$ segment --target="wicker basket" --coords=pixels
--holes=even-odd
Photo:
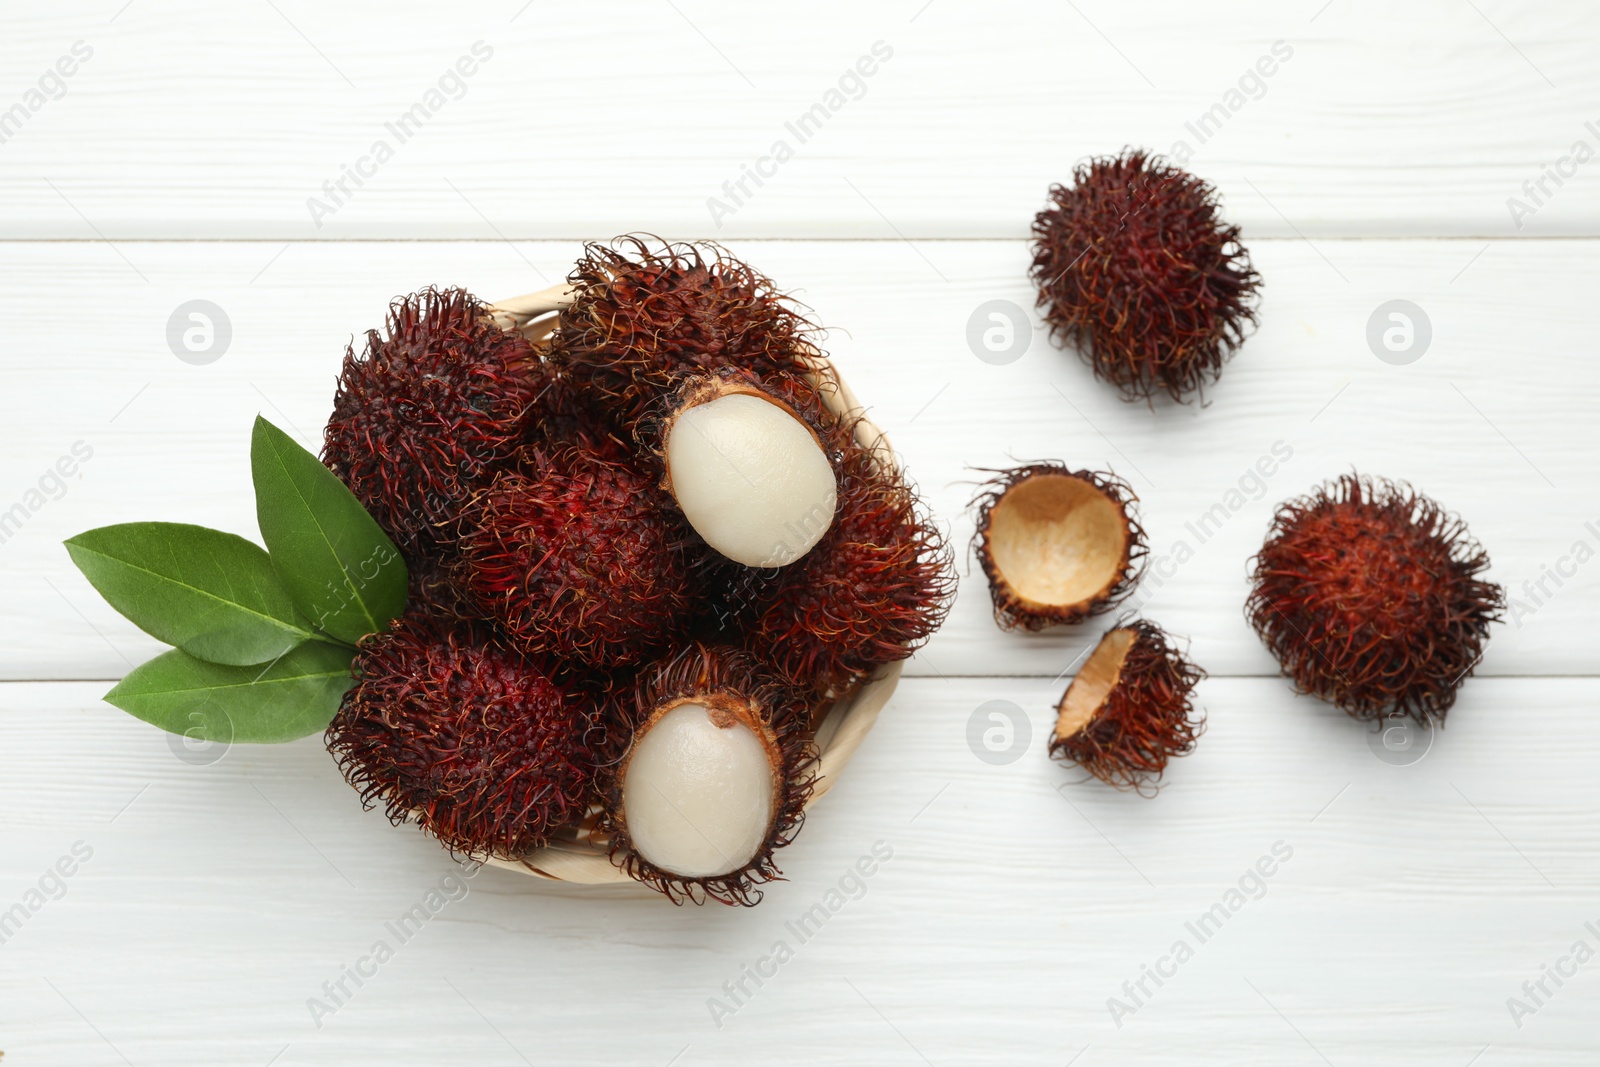
[[[846,767],[897,686],[903,664],[899,661],[880,668],[871,678],[836,701],[823,712],[814,736],[819,755],[816,765],[816,783],[806,805],[807,809],[825,795]],[[656,895],[609,861],[609,841],[594,830],[598,808],[581,823],[566,829],[546,846],[516,860],[490,859],[488,865],[555,881],[584,885],[625,885],[638,887],[643,894]],[[517,330],[535,342],[545,340],[554,329],[557,313],[571,302],[572,290],[564,284],[549,289],[496,303],[489,308],[503,327]],[[829,410],[838,416],[860,415],[861,405],[831,363],[817,352],[817,369],[810,375]],[[857,423],[856,442],[879,457],[877,462],[898,465],[886,435],[863,416]]]

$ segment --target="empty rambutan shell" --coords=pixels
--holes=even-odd
[[[1134,508],[1137,498],[1129,485],[1112,473],[1070,469],[1061,463],[1036,463],[1000,471],[982,487],[972,505],[977,515],[973,547],[989,583],[996,621],[1004,629],[1038,630],[1051,625],[1075,623],[1110,609],[1130,594],[1142,575],[1148,547]]]
[[[581,817],[592,796],[595,733],[587,699],[540,668],[495,646],[485,633],[408,614],[390,631],[363,639],[355,663],[356,684],[347,693],[325,736],[328,748],[367,806],[382,805],[393,822],[413,820],[454,852],[480,857],[516,857],[544,844],[551,832]]]
[[[659,445],[667,489],[696,533],[717,553],[746,567],[785,567],[808,553],[833,524],[837,499],[837,478],[821,435],[780,394],[745,375],[700,377],[687,380],[660,426]]]
[[[1063,694],[1049,745],[1051,757],[1076,763],[1095,778],[1117,787],[1152,793],[1171,757],[1189,754],[1204,726],[1204,716],[1193,711],[1192,690],[1206,674],[1177,651],[1169,635],[1149,621],[1136,620],[1120,624],[1106,633]]]
[[[1490,560],[1461,519],[1407,485],[1351,473],[1279,506],[1261,551],[1252,562],[1247,618],[1300,692],[1332,702],[1360,721],[1405,714],[1419,722],[1444,721],[1460,686],[1481,658],[1491,623],[1500,621],[1505,602],[1503,588],[1482,578]]]
[[[682,632],[699,604],[686,552],[691,537],[654,477],[613,444],[608,447],[573,446],[554,453],[528,449],[517,468],[504,471],[476,497],[462,524],[456,582],[520,652],[604,669],[636,662],[662,650]]]
[[[714,243],[670,243],[626,235],[608,245],[589,244],[569,278],[564,303],[551,343],[555,359],[607,402],[625,423],[643,417],[687,376],[732,366],[763,377],[780,373],[802,374],[815,369],[814,328],[796,304],[779,293],[772,281]]]
[[[1092,159],[1076,167],[1072,186],[1052,186],[1049,206],[1035,217],[1032,273],[1051,331],[1060,340],[1075,343],[1097,377],[1118,387],[1126,399],[1149,399],[1161,391],[1181,402],[1218,378],[1225,362],[1255,324],[1258,281],[1236,227],[1223,222],[1213,186],[1144,150],[1126,150],[1119,156]]]
[[[332,413],[326,428],[323,460],[345,483],[412,562],[431,554],[440,541],[449,539],[465,502],[522,446],[530,411],[546,386],[547,371],[525,338],[501,328],[481,302],[460,289],[428,289],[396,301],[390,309],[385,332],[369,331],[361,355],[352,346],[346,354]]]
[[[806,733],[810,709],[806,696],[739,650],[693,645],[665,661],[644,667],[621,710],[629,731],[626,749],[606,773],[605,810],[599,832],[610,835],[613,862],[675,901],[712,899],[731,904],[754,904],[762,896],[756,886],[780,876],[772,854],[792,839],[803,820],[803,807],[811,789],[815,750]]]

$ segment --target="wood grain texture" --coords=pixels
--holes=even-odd
[[[1544,975],[1582,942],[1600,951],[1600,685],[1593,648],[1600,581],[1594,299],[1600,280],[1600,161],[1600,80],[1591,5],[1500,0],[1230,0],[1228,4],[918,0],[763,7],[724,0],[621,0],[610,5],[115,1],[100,5],[6,5],[0,19],[0,680],[0,708],[0,1043],[9,1065],[750,1064],[1378,1065],[1589,1067],[1600,1054],[1593,961],[1558,986]],[[963,562],[956,606],[783,861],[788,876],[758,909],[674,908],[629,886],[589,891],[490,869],[469,878],[427,837],[364,812],[317,740],[200,753],[98,701],[110,682],[161,648],[114,614],[71,567],[60,540],[90,526],[158,517],[255,535],[246,443],[258,411],[315,448],[343,350],[399,294],[436,282],[512,297],[562,280],[582,241],[632,230],[722,239],[815,308],[840,368],[921,484]],[[1350,468],[1409,479],[1467,518],[1517,603],[1442,731],[1414,764],[1332,708],[1293,695],[1242,620],[1246,566],[1277,502]],[[965,558],[976,469],[1047,457],[1116,470],[1135,486],[1156,555],[1189,557],[1146,578],[1138,606],[1192,643],[1210,728],[1154,801],[1112,791],[1043,758],[1052,707],[1103,624],[1026,637],[995,629],[981,573]],[[1089,154],[1180,145],[1220,192],[1266,280],[1262,325],[1200,408],[1127,406],[1051,343],[1031,309],[1026,229],[1049,188]],[[1413,300],[1431,319],[1432,347],[1405,367],[1380,362],[1365,338],[1375,308]],[[234,336],[216,363],[188,365],[168,347],[169,316],[191,299],[223,307]],[[991,300],[1026,308],[1027,352],[1006,366],[984,362],[967,341],[975,311]],[[330,988],[382,941],[394,955],[337,996]],[[1204,941],[1189,928],[1220,901],[1229,918]],[[1258,884],[1249,874],[1276,845],[1293,853]],[[753,982],[781,940],[793,956]]]
[[[78,40],[94,53],[0,148],[0,237],[232,238],[573,237],[636,229],[743,237],[1022,237],[1050,182],[1066,180],[1076,160],[1136,143],[1169,152],[1183,141],[1250,235],[1600,235],[1600,165],[1574,169],[1518,231],[1506,202],[1583,139],[1600,148],[1600,109],[1590,12],[1580,3],[1526,5],[1503,0],[1239,2],[1202,8],[1172,0],[1151,3],[915,0],[758,10],[727,0],[632,0],[594,9],[508,0],[480,5],[285,0],[223,9],[194,0],[140,0],[97,7],[15,10],[2,46],[8,76],[0,109],[11,106]],[[477,41],[492,53],[469,77],[438,86]],[[349,167],[368,172],[336,205],[321,189]],[[878,42],[891,53],[870,76],[839,82]],[[1278,40],[1293,54],[1259,82],[1246,79]],[[420,102],[426,117],[400,135],[387,128]],[[751,168],[768,175],[742,195],[723,192]],[[338,210],[315,221],[307,202],[315,196]],[[823,114],[800,137],[800,118],[819,106]],[[714,217],[709,198],[722,197],[734,213]],[[362,164],[384,140],[393,158]]]
[[[580,892],[497,870],[482,871],[402,944],[389,926],[457,868],[424,835],[363,812],[315,738],[280,747],[238,746],[207,766],[181,762],[162,734],[96,702],[96,684],[0,685],[0,795],[8,846],[0,856],[0,906],[9,907],[77,840],[94,855],[0,950],[0,1020],[8,1053],[25,1063],[261,1064],[492,1063],[590,1064],[599,1033],[610,1063],[765,1063],[774,1048],[806,1048],[806,1063],[1064,1064],[1265,1064],[1465,1064],[1487,1044],[1486,1063],[1592,1064],[1595,1051],[1593,976],[1584,968],[1518,1029],[1505,1002],[1600,924],[1600,802],[1591,767],[1600,738],[1595,680],[1478,679],[1421,762],[1399,767],[1375,759],[1365,728],[1271,680],[1208,680],[1199,691],[1210,728],[1154,801],[1109,790],[1043,758],[1056,686],[1039,680],[905,679],[845,775],[782,858],[787,876],[756,909],[681,908],[626,892]],[[985,764],[967,746],[973,713],[992,700],[1013,701],[1031,727],[1032,739],[1008,765]],[[1292,853],[1204,943],[1187,930],[1279,842]],[[382,939],[395,953],[318,1029],[306,1003]],[[1184,939],[1195,953],[1118,1028],[1106,1003]],[[879,841],[892,850],[804,942],[791,929]],[[737,1006],[723,989],[782,941],[794,955]],[[736,1009],[717,1026],[707,1002],[715,996]]]
[[[1036,636],[1000,635],[992,621],[983,574],[966,559],[976,469],[1047,456],[1118,471],[1136,487],[1153,550],[1174,562],[1153,570],[1138,593],[1144,611],[1192,641],[1196,659],[1215,674],[1271,675],[1275,666],[1243,621],[1246,561],[1258,547],[1275,504],[1349,468],[1410,480],[1463,515],[1524,609],[1495,632],[1480,670],[1493,675],[1594,673],[1590,627],[1600,564],[1562,565],[1578,541],[1600,550],[1600,479],[1592,460],[1591,414],[1600,404],[1600,368],[1592,358],[1592,294],[1600,280],[1593,241],[1261,241],[1253,249],[1266,281],[1263,323],[1201,407],[1127,405],[1036,327],[1025,355],[1006,367],[982,362],[967,345],[968,318],[991,298],[1031,306],[1024,242],[737,242],[733,248],[799,294],[833,330],[828,348],[922,487],[961,557],[962,586],[949,623],[908,670],[914,675],[1060,675],[1104,629],[1094,623]],[[10,379],[0,431],[0,512],[19,500],[79,440],[94,454],[0,549],[0,612],[11,638],[0,650],[0,677],[117,677],[159,648],[109,609],[73,569],[59,541],[89,526],[151,518],[198,523],[255,536],[247,450],[249,422],[259,411],[316,449],[344,347],[353,334],[380,323],[388,298],[428,283],[458,283],[493,297],[562,277],[578,250],[575,243],[130,244],[117,246],[150,280],[142,280],[106,245],[8,244],[0,268],[0,303],[10,324],[0,343]],[[1369,314],[1395,296],[1416,301],[1433,321],[1432,347],[1408,367],[1379,362],[1364,340]],[[232,347],[206,367],[180,362],[166,345],[167,316],[195,297],[217,302],[232,320]],[[1292,453],[1268,479],[1254,473],[1275,446]],[[1558,565],[1573,573],[1558,584],[1542,575]]]

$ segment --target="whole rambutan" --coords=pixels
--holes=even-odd
[[[356,684],[346,694],[325,738],[346,779],[360,792],[365,806],[382,805],[395,824],[412,818],[454,852],[479,857],[516,857],[544,844],[552,831],[581,817],[591,801],[594,763],[591,713],[584,699],[540,668],[495,646],[485,635],[408,614],[390,631],[363,638],[354,666]]]
[[[810,554],[782,570],[751,572],[742,588],[741,628],[747,648],[777,665],[790,678],[823,695],[838,696],[881,666],[906,658],[938,629],[947,614],[955,585],[951,551],[915,491],[903,481],[887,452],[858,445],[846,422],[842,439],[847,442],[838,462],[839,488],[834,522]]]
[[[526,445],[549,451],[572,445],[582,445],[593,448],[620,446],[627,436],[601,398],[588,389],[564,369],[547,363],[541,389],[530,405],[524,441]]]
[[[406,608],[408,614],[425,617],[435,623],[448,624],[480,621],[482,613],[461,587],[457,575],[453,572],[454,560],[445,558],[428,558],[408,567],[408,593]]]
[[[396,301],[390,308],[385,335],[370,330],[363,353],[347,350],[323,449],[323,462],[339,476],[412,562],[430,554],[441,539],[447,540],[464,503],[522,446],[532,405],[545,387],[545,370],[526,340],[497,326],[476,298],[459,289],[428,289]]]
[[[1166,631],[1143,619],[1120,624],[1106,633],[1077,674],[1060,701],[1049,747],[1051,757],[1076,763],[1094,777],[1109,784],[1152,795],[1171,757],[1189,754],[1204,728],[1204,716],[1193,709],[1192,691],[1206,673],[1179,653]]]
[[[1130,595],[1142,575],[1147,553],[1146,539],[1134,509],[1137,497],[1129,485],[1112,473],[1073,469],[1059,462],[1044,462],[998,471],[981,488],[972,505],[977,517],[973,548],[989,583],[996,621],[1004,629],[1039,630],[1051,625],[1075,623],[1110,609]]]
[[[563,310],[551,342],[555,359],[614,408],[627,424],[643,416],[686,375],[727,366],[743,367],[761,378],[779,372],[802,373],[814,366],[813,327],[794,303],[778,292],[773,282],[714,243],[653,243],[636,236],[624,236],[608,245],[589,244],[568,280],[574,290],[571,305]]]
[[[816,752],[806,732],[809,709],[806,695],[741,651],[692,644],[667,659],[643,668],[616,713],[625,727],[625,751],[604,770],[601,791],[606,803],[598,831],[610,837],[612,859],[632,876],[681,903],[686,900],[752,905],[762,897],[757,885],[781,877],[772,853],[790,842],[801,826],[805,802],[811,792]]]
[[[1471,537],[1463,521],[1407,485],[1351,473],[1279,506],[1261,552],[1253,559],[1247,617],[1299,691],[1330,701],[1361,721],[1406,714],[1418,722],[1443,721],[1462,682],[1481,657],[1491,623],[1500,621],[1505,602],[1503,588],[1482,578],[1490,563],[1487,554]]]
[[[1097,376],[1118,387],[1126,399],[1149,399],[1161,391],[1180,401],[1219,378],[1224,360],[1240,345],[1255,322],[1258,281],[1236,227],[1223,223],[1215,190],[1208,183],[1142,150],[1125,150],[1120,156],[1095,158],[1077,166],[1072,187],[1052,186],[1049,206],[1035,217],[1032,276],[1039,290],[1038,303],[1058,340],[1074,342]]]
[[[498,624],[515,648],[527,654],[605,668],[636,662],[658,652],[686,630],[699,605],[686,552],[693,539],[658,482],[617,447],[592,448],[580,445],[549,453],[530,448],[517,469],[503,471],[474,499],[463,520],[455,578],[484,615]]]

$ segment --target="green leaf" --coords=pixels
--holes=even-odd
[[[64,542],[72,559],[100,594],[118,611],[150,635],[202,659],[221,664],[244,665],[268,662],[313,636],[310,624],[300,615],[262,548],[237,535],[188,524],[147,522],[114,525],[87,531]]]
[[[206,741],[264,743],[288,741],[324,730],[337,710],[342,696],[352,683],[350,669],[353,651],[320,642],[307,642],[269,664],[244,667],[207,663],[175,648],[134,669],[105,696],[106,701],[136,717],[171,732]]]
[[[365,635],[382,631],[405,610],[408,572],[397,548],[345,486],[317,458],[259,415],[254,425],[251,454],[259,526],[273,565],[297,606],[319,630],[353,644]]]

